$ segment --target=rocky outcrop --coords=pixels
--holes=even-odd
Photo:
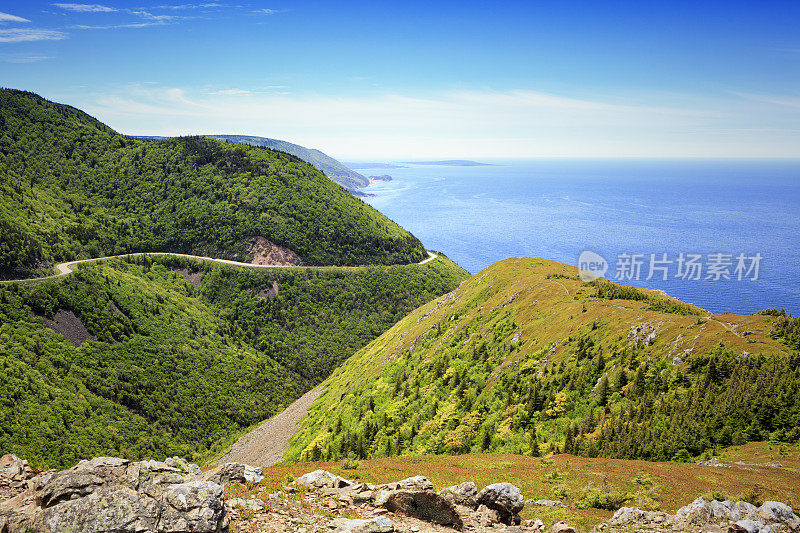
[[[789,506],[780,502],[767,501],[759,507],[743,501],[709,501],[701,497],[680,509],[674,514],[624,507],[615,512],[608,524],[602,524],[597,528],[608,533],[644,529],[681,532],[686,531],[697,531],[715,528],[727,529],[730,533],[765,533],[796,532],[800,531],[800,520]]]
[[[213,533],[226,530],[228,522],[225,515],[222,484],[198,477],[199,468],[179,458],[171,458],[164,462],[156,461],[130,462],[124,459],[109,457],[98,457],[90,460],[82,461],[70,469],[42,474],[30,480],[27,491],[0,505],[0,515],[9,533],[34,531],[46,533],[71,532],[202,533]]]
[[[525,500],[520,489],[510,483],[496,483],[487,486],[480,491],[476,498],[477,505],[483,505],[497,512],[502,523],[509,525],[513,525],[520,524],[521,520],[518,513],[524,508]]]
[[[221,485],[233,482],[238,483],[257,483],[263,480],[262,468],[238,463],[227,463],[218,466],[204,473],[200,474],[200,478]]]

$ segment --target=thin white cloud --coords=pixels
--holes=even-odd
[[[30,20],[10,14],[2,12],[0,12],[0,22],[30,22]]]
[[[60,40],[68,38],[68,34],[60,31],[44,29],[27,28],[23,29],[13,28],[15,29],[0,29],[0,43],[10,43],[27,42],[49,40]]]
[[[116,8],[97,4],[87,4],[65,3],[55,3],[51,5],[70,11],[79,12],[115,12],[120,11]]]
[[[130,11],[131,14],[138,16],[145,19],[163,24],[177,20],[184,20],[188,17],[181,17],[173,15],[155,15],[147,11],[140,10],[138,11]]]
[[[4,62],[16,64],[24,64],[37,62],[46,60],[53,59],[53,57],[47,56],[25,55],[2,55],[0,57]]]
[[[252,91],[235,88],[225,89],[208,93],[212,95],[233,96],[240,96],[251,95]]]
[[[168,5],[163,5],[155,6],[148,9],[182,10],[207,9],[212,8],[231,7],[224,4],[216,3],[202,3],[198,4],[190,4]]]
[[[280,13],[280,10],[271,9],[267,8],[261,8],[263,9],[254,10],[250,12],[254,14],[265,15],[272,15]]]
[[[85,30],[109,30],[113,29],[136,28],[142,28],[156,26],[161,26],[165,24],[164,22],[142,22],[140,23],[133,23],[110,25],[74,25],[70,27],[70,29]]]
[[[734,92],[736,95],[746,99],[779,106],[793,108],[800,108],[800,97],[762,94],[744,93]]]

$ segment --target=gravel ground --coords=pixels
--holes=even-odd
[[[311,405],[325,389],[317,387],[304,395],[276,416],[266,421],[254,430],[244,435],[232,446],[231,450],[221,457],[215,464],[234,462],[266,467],[282,462],[284,453],[288,447],[289,440],[297,430],[300,421]]]

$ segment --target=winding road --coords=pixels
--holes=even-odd
[[[145,255],[153,256],[162,255],[169,255],[242,267],[255,268],[307,268],[320,270],[331,269],[357,269],[366,268],[369,266],[304,266],[282,265],[260,265],[204,256],[166,252],[143,252],[139,253],[125,254],[72,261],[57,264],[55,267],[58,273],[48,276],[36,278],[29,278],[0,281],[0,283],[20,283],[38,282],[65,276],[71,274],[76,266],[84,263],[105,261],[110,259],[130,257]],[[438,255],[428,250],[428,257],[416,264],[422,265],[427,263],[438,257]]]

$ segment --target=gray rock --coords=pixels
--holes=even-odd
[[[324,470],[317,470],[306,474],[305,474],[295,480],[292,484],[296,486],[302,486],[314,488],[343,488],[354,484],[354,482],[340,477]]]
[[[31,478],[33,476],[33,472],[27,461],[20,458],[13,454],[7,454],[0,457],[0,477],[8,480],[12,482],[21,482]]]
[[[646,512],[637,508],[627,507],[622,507],[615,512],[610,521],[617,524],[625,524],[638,522],[645,518]]]
[[[784,503],[773,501],[765,501],[758,510],[758,514],[767,522],[786,524],[791,529],[795,529],[800,528],[800,521],[793,511],[793,509]]]
[[[729,518],[734,521],[745,519],[755,520],[759,519],[758,508],[754,505],[748,502],[742,501],[735,502]]]
[[[733,524],[729,527],[729,531],[732,531],[736,533],[759,533],[764,525],[762,522],[757,522],[750,520],[740,520]]]
[[[375,505],[382,507],[392,512],[401,512],[420,519],[442,525],[450,526],[458,530],[463,529],[463,523],[453,504],[443,497],[436,493],[431,491],[403,490],[383,491],[376,500]]]
[[[524,508],[525,502],[524,498],[520,489],[510,483],[496,483],[487,486],[480,491],[475,499],[478,505],[484,504],[489,508],[497,511],[501,522],[507,525],[518,525],[521,521],[518,513]]]
[[[340,517],[333,520],[329,525],[333,528],[336,533],[391,533],[395,531],[394,526],[390,519],[384,516],[380,516],[368,519],[348,519]]]
[[[197,475],[201,475],[202,471],[198,465],[188,462],[182,458],[176,456],[167,459],[164,461],[166,465],[175,468],[184,473],[189,473]]]
[[[566,522],[562,521],[558,521],[553,524],[551,529],[552,533],[576,533],[575,529],[571,526],[569,526]]]
[[[526,503],[536,506],[547,507],[556,507],[565,508],[566,506],[560,501],[554,500],[541,499],[537,500],[528,500]]]
[[[710,504],[701,496],[691,503],[681,508],[677,511],[676,516],[689,524],[698,525],[702,525],[711,522],[712,516],[712,512]]]
[[[500,520],[499,514],[494,510],[489,508],[485,505],[480,504],[475,512],[475,517],[477,521],[481,526],[486,527],[491,527],[498,523]]]
[[[433,485],[426,477],[422,476],[414,476],[405,479],[397,483],[399,489],[412,490],[433,490]]]
[[[188,480],[169,465],[153,461],[131,463],[123,459],[102,457],[82,462],[70,469],[38,476],[31,481],[33,504],[25,503],[20,508],[6,509],[11,531],[32,531],[44,533],[78,532],[139,533],[216,533],[228,527],[223,504],[223,488],[218,484],[202,480]]]
[[[224,485],[232,482],[239,483],[245,483],[252,482],[257,483],[263,480],[262,468],[238,463],[228,463],[216,467],[202,474],[199,479],[211,481],[220,485]]]
[[[711,514],[714,519],[724,519],[731,520],[734,510],[734,502],[729,500],[722,501],[714,500],[709,503]]]
[[[476,497],[478,492],[475,483],[471,481],[448,487],[439,492],[439,494],[455,504],[461,505],[475,509],[477,506]]]

